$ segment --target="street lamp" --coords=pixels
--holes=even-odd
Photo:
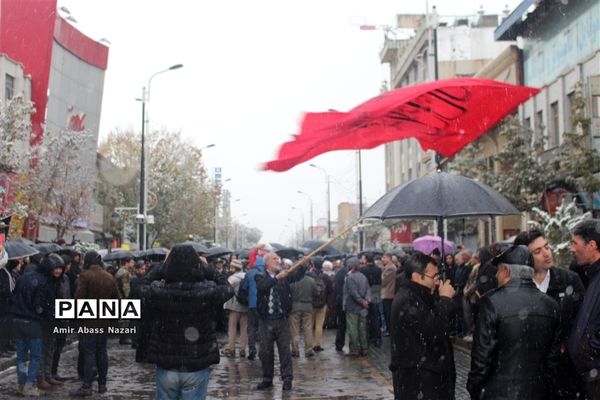
[[[203,147],[200,148],[200,150],[202,150],[214,147],[217,145],[215,144],[210,144],[208,145],[207,145]]]
[[[142,102],[142,120],[141,143],[140,179],[140,183],[139,214],[143,216],[144,220],[139,225],[138,233],[139,237],[138,245],[140,250],[146,250],[146,211],[147,187],[145,173],[145,160],[146,156],[145,141],[145,132],[147,128],[149,131],[149,115],[145,104],[150,102],[150,90],[152,80],[156,75],[183,67],[183,64],[176,64],[164,70],[152,74],[149,79],[147,89],[144,86],[141,100]]]
[[[331,215],[330,194],[330,176],[327,172],[327,171],[320,167],[310,162],[309,166],[320,170],[325,174],[327,187],[327,213],[328,237],[330,238],[332,237],[331,224]]]
[[[291,207],[291,209],[296,210],[300,213],[302,222],[302,241],[304,244],[305,240],[305,231],[304,218],[304,214],[302,210],[296,207]]]
[[[363,213],[363,205],[362,182],[362,161],[361,152],[360,148],[357,152],[358,176],[358,189],[359,211],[359,219]],[[359,251],[363,251],[364,241],[364,236],[362,228],[359,231]]]
[[[298,190],[297,193],[305,195],[308,199],[310,203],[310,219],[309,223],[310,235],[311,241],[313,238],[313,202],[311,197],[306,193],[300,190]]]

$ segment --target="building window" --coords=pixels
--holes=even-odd
[[[14,94],[14,82],[15,78],[9,74],[5,74],[5,100],[9,100],[13,98]]]
[[[572,120],[574,111],[573,110],[574,105],[575,101],[575,92],[570,92],[567,96],[567,116],[565,126],[566,124],[566,131],[568,132],[572,132],[573,130],[573,125]]]
[[[545,135],[544,133],[544,129],[545,129],[543,122],[543,111],[538,111],[537,113],[536,111],[535,121],[535,125],[534,129],[535,135],[539,139],[544,141],[544,148],[546,149],[548,145],[547,141],[543,139]]]
[[[592,117],[596,118],[600,118],[600,95],[592,95]]]
[[[558,103],[557,101],[550,104],[550,118],[549,135],[551,143],[550,142],[551,147],[557,147],[560,143],[559,122]]]

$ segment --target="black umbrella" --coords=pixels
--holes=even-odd
[[[55,243],[38,243],[33,246],[33,247],[38,250],[39,254],[44,255],[52,253],[56,253],[64,249],[59,245]]]
[[[272,250],[276,251],[284,248],[287,247],[279,243],[274,242],[270,242],[269,245],[274,249]]]
[[[178,244],[181,245],[187,245],[192,246],[197,253],[201,255],[203,255],[207,253],[208,252],[208,248],[198,242],[188,240]]]
[[[241,249],[235,252],[235,253],[238,258],[239,259],[249,260],[249,255],[250,249]]]
[[[510,203],[506,198],[483,183],[457,175],[438,171],[429,175],[412,180],[396,187],[383,196],[364,212],[362,218],[393,219],[411,218],[434,219],[442,226],[444,218],[472,216],[491,216],[519,214],[519,210]],[[442,250],[442,260],[444,260],[444,255]]]
[[[476,216],[485,215],[489,216],[519,214],[519,210],[512,205],[506,198],[483,183],[457,175],[443,172],[437,172],[413,180],[396,187],[376,201],[369,209],[364,212],[363,218],[391,219],[412,218],[435,219],[453,217]]]
[[[320,240],[310,240],[303,243],[301,247],[305,247],[305,248],[309,249],[309,252],[314,250],[326,243]],[[338,255],[342,253],[332,246],[329,245],[325,247],[320,251],[315,255],[323,256],[330,255]]]
[[[128,251],[112,251],[112,252],[103,257],[103,261],[109,262],[114,261],[131,259],[135,258],[135,256],[132,252]]]
[[[30,246],[34,246],[35,244],[35,242],[29,239],[22,237],[12,240],[11,241],[25,244]]]
[[[370,253],[374,255],[375,256],[381,256],[384,254],[383,250],[376,248],[368,248],[358,253],[358,257],[360,258],[364,255],[368,253]]]
[[[206,254],[206,257],[212,259],[233,253],[233,251],[223,247],[217,246],[210,248]]]
[[[275,251],[275,253],[281,257],[282,258],[287,258],[293,260],[297,259],[303,256],[306,253],[302,250],[290,247],[286,247]]]
[[[12,260],[34,255],[40,252],[32,246],[26,244],[18,241],[8,241],[4,243],[4,247],[7,253],[9,260]]]

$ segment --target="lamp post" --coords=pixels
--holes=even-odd
[[[291,209],[296,210],[300,213],[302,222],[302,241],[304,244],[305,238],[305,230],[304,219],[304,215],[303,211],[296,207],[291,207]]]
[[[324,173],[326,178],[327,192],[327,225],[328,229],[327,234],[328,234],[328,238],[332,238],[331,223],[331,215],[330,194],[330,176],[327,172],[327,171],[322,168],[321,168],[316,165],[311,163],[309,166],[320,170]]]
[[[164,70],[156,72],[149,77],[147,89],[144,86],[141,100],[142,102],[142,120],[141,143],[140,179],[140,190],[139,207],[138,211],[140,218],[137,218],[140,220],[138,232],[139,238],[138,245],[140,250],[146,250],[146,211],[147,187],[145,173],[145,135],[146,129],[149,129],[149,118],[145,103],[150,103],[150,90],[152,80],[156,75],[183,67],[183,64],[176,64]]]
[[[359,213],[359,219],[363,213],[363,206],[362,183],[362,165],[361,150],[357,150],[357,154],[358,176],[358,191]],[[364,239],[364,234],[362,228],[359,231],[359,251],[363,251]]]
[[[220,197],[218,202],[217,200],[217,194],[215,190],[214,205],[215,213],[214,218],[213,237],[213,241],[216,246],[217,242],[217,238],[218,216],[218,212],[220,204]],[[228,178],[221,182],[221,187],[225,183],[231,181],[231,178]],[[210,145],[206,147],[214,147]]]
[[[310,219],[309,223],[310,235],[311,241],[313,238],[313,202],[311,197],[306,193],[300,190],[298,190],[297,193],[305,195],[308,199],[310,204]]]

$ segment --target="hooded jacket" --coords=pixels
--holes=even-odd
[[[59,256],[51,254],[43,259],[38,267],[36,272],[28,272],[23,275],[16,284],[14,294],[14,302],[11,308],[11,312],[15,317],[30,320],[49,321],[54,319],[54,304],[57,297],[62,275],[58,278],[52,277],[52,271],[56,268],[62,268],[64,272],[64,264]]]
[[[147,308],[151,309],[150,335],[147,351],[147,361],[156,364],[159,368],[188,372],[203,370],[213,364],[219,363],[219,350],[215,332],[215,314],[234,293],[232,288],[225,279],[218,278],[217,282],[206,280],[191,282],[174,282],[168,283],[160,281],[153,282],[148,286],[142,287],[141,291]]]

